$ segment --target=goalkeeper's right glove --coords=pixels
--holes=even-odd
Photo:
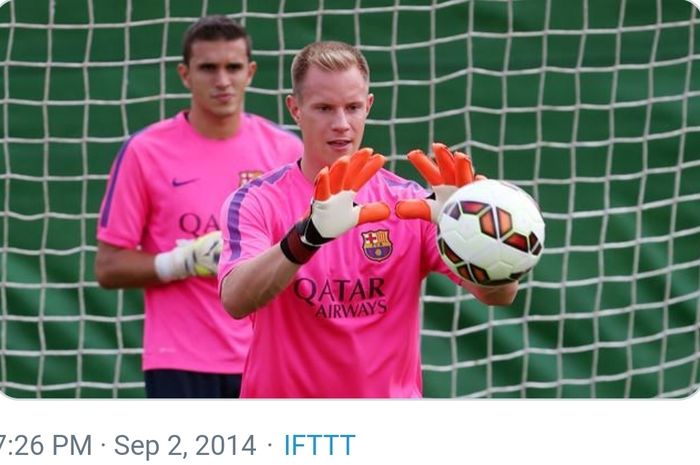
[[[372,149],[364,148],[349,156],[344,156],[335,161],[330,167],[324,167],[318,174],[315,180],[314,193],[308,215],[294,226],[280,242],[280,246],[285,256],[293,263],[302,264],[308,262],[316,251],[324,244],[336,238],[357,225],[384,220],[390,216],[390,208],[384,202],[375,202],[364,205],[357,205],[354,201],[357,191],[382,168],[386,158],[379,154],[372,154]]]
[[[157,254],[155,260],[156,273],[161,281],[166,282],[191,276],[212,277],[216,276],[218,263],[222,247],[221,231],[216,230],[192,240],[178,240],[175,248],[170,251]]]

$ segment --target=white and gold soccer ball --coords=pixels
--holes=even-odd
[[[532,197],[520,188],[508,182],[486,179],[467,184],[454,193],[445,204],[438,220],[438,245],[442,258],[452,271],[464,279],[480,285],[497,285],[518,280],[537,264],[544,248],[545,226],[539,207]]]

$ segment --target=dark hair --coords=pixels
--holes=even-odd
[[[231,41],[243,38],[246,42],[247,56],[248,60],[251,61],[252,47],[252,42],[250,37],[244,27],[234,20],[222,15],[212,15],[203,17],[189,27],[184,34],[182,47],[183,63],[188,65],[191,57],[192,44],[197,40],[208,41],[224,40]]]

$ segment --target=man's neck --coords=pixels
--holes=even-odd
[[[234,136],[240,127],[241,117],[241,113],[239,112],[227,117],[216,117],[197,110],[197,108],[193,108],[187,113],[187,118],[192,127],[201,135],[207,138],[214,139],[225,139]]]
[[[310,157],[307,156],[305,151],[301,158],[300,163],[300,169],[303,175],[309,182],[313,184],[318,173],[323,167],[323,166],[315,164],[310,161]]]

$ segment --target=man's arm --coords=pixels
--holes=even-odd
[[[518,290],[518,282],[513,282],[498,286],[480,286],[465,280],[463,280],[460,285],[468,291],[484,304],[496,306],[507,306],[511,304],[515,298]]]
[[[248,315],[268,302],[287,287],[301,265],[293,263],[284,255],[279,245],[277,244],[254,258],[238,264],[224,279],[221,288],[221,300],[224,307],[234,318],[239,319]]]
[[[98,240],[98,247],[95,262],[95,272],[98,283],[103,287],[108,289],[123,288],[139,288],[159,284],[160,282],[155,270],[155,255],[133,249],[121,248]]]
[[[95,264],[95,271],[98,281],[103,288],[126,288],[145,287],[194,276],[205,277],[214,277],[221,251],[221,232],[216,230],[192,240],[178,241],[178,245],[170,251],[160,253],[155,255],[134,249],[122,248],[98,240],[98,248]]]
[[[433,148],[437,162],[436,166],[421,150],[414,150],[408,154],[409,161],[414,165],[433,190],[433,195],[425,199],[418,199],[402,200],[397,203],[396,213],[399,218],[407,219],[416,218],[437,224],[440,212],[448,198],[461,187],[476,180],[485,179],[483,175],[476,175],[469,156],[459,152],[452,154],[444,144],[434,143]],[[486,305],[504,306],[510,305],[514,300],[518,290],[518,283],[514,282],[498,286],[481,286],[462,279],[460,285],[471,293],[479,300]]]

